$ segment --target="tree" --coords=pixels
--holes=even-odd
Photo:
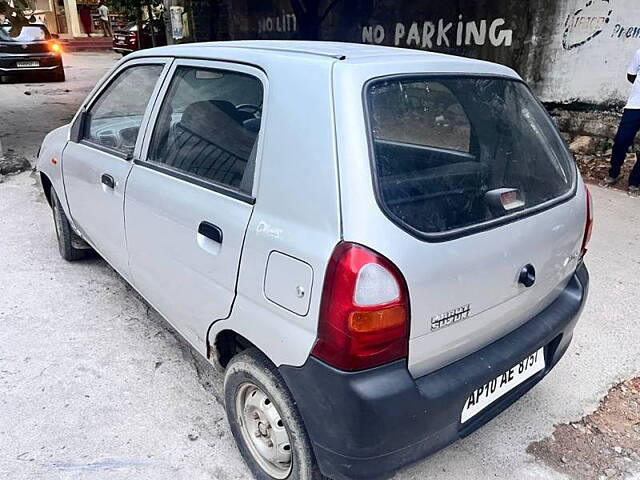
[[[331,0],[327,2],[327,0],[290,0],[292,9],[296,16],[299,30],[301,38],[307,40],[319,40],[320,36],[320,28],[322,24],[334,7],[343,0]],[[327,7],[321,8],[321,4],[327,4]]]
[[[138,32],[137,39],[139,48],[141,47],[142,35],[143,12],[145,8],[148,13],[151,32],[152,45],[155,46],[156,42],[154,27],[158,25],[157,19],[155,17],[153,12],[154,8],[163,5],[162,0],[110,0],[109,4],[126,15],[129,21],[133,21],[137,24]]]
[[[30,0],[0,0],[0,15],[4,16],[11,26],[9,34],[11,37],[12,31],[16,31],[19,33],[22,27],[33,23],[37,20],[33,14],[35,7],[34,3]]]

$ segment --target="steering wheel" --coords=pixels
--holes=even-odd
[[[246,111],[253,114],[261,110],[261,107],[257,105],[249,104],[240,104],[236,106],[235,107],[236,110],[241,110]]]

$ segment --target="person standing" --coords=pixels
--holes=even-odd
[[[111,23],[109,17],[109,10],[104,1],[105,0],[100,0],[98,10],[100,21],[105,37],[112,37],[112,32]]]
[[[611,161],[611,166],[608,175],[601,183],[602,186],[610,186],[616,183],[620,180],[621,173],[621,168],[625,160],[629,148],[634,142],[635,137],[640,129],[640,79],[637,77],[640,72],[640,49],[633,56],[627,72],[627,80],[633,84],[631,94],[625,107],[623,115],[615,137]],[[640,158],[638,158],[633,168],[629,178],[629,194],[640,194]]]

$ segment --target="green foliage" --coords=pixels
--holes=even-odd
[[[142,10],[150,7],[154,10],[163,5],[162,0],[108,0],[107,5],[108,6],[126,15],[128,20],[138,22],[142,20]]]

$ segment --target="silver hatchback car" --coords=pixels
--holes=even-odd
[[[570,155],[548,114],[515,72],[500,65],[443,55],[374,46],[303,42],[227,42],[164,47],[133,54],[117,64],[88,97],[71,123],[48,134],[37,159],[42,183],[53,212],[60,251],[66,260],[78,260],[94,249],[179,331],[198,352],[225,370],[224,395],[231,430],[250,469],[258,479],[382,478],[474,431],[507,408],[547,374],[565,353],[588,292],[588,273],[583,261],[592,226],[590,198]]]

